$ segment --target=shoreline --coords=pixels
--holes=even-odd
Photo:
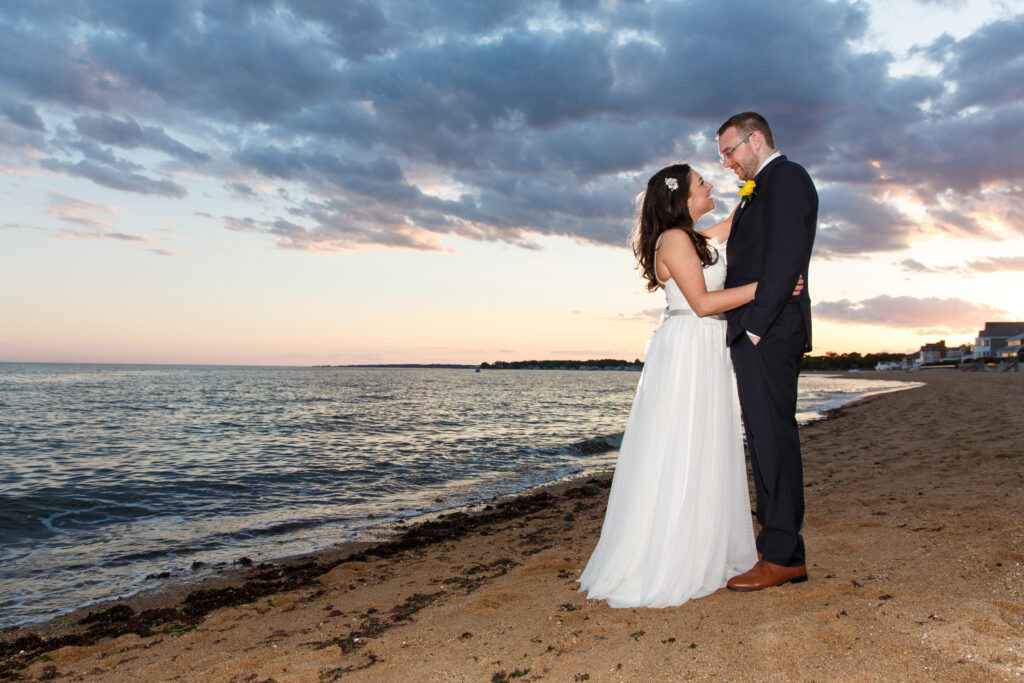
[[[1024,466],[1019,450],[1024,418],[1010,414],[1024,394],[1020,375],[943,373],[913,378],[923,383],[915,392],[899,391],[863,397],[801,426],[808,507],[805,529],[812,581],[741,600],[725,591],[668,610],[614,610],[575,593],[575,581],[597,538],[610,475],[555,482],[410,526],[403,535],[384,543],[353,542],[181,586],[174,596],[158,590],[114,603],[131,605],[136,617],[145,609],[191,611],[188,619],[168,619],[132,636],[131,619],[114,613],[89,628],[73,622],[112,603],[84,609],[47,622],[4,630],[0,642],[8,644],[33,632],[47,638],[94,633],[93,643],[2,654],[3,673],[37,677],[50,671],[107,679],[230,678],[231,671],[284,680],[315,680],[332,671],[385,679],[401,671],[434,681],[442,670],[458,681],[529,669],[531,676],[561,681],[587,671],[594,680],[666,675],[662,660],[668,658],[693,674],[744,678],[743,653],[756,644],[754,660],[774,661],[771,648],[797,649],[797,659],[819,661],[816,679],[837,676],[992,680],[1024,673],[1024,653],[1010,635],[1024,627],[1024,557],[1021,496]],[[828,651],[777,640],[756,617],[778,626],[778,608],[786,625],[802,632],[805,618],[825,633]],[[221,607],[207,598],[231,594],[225,589],[262,579],[268,591],[254,598],[238,592]],[[689,635],[699,652],[688,652],[676,630],[699,631],[704,618],[729,635]],[[965,481],[972,493],[946,491],[935,479]],[[958,505],[980,517],[963,530]],[[986,414],[1005,400],[1006,410],[981,422],[972,410]],[[768,679],[809,676],[784,667]],[[747,610],[769,602],[776,612],[746,614]],[[179,601],[190,589],[203,594],[186,605]],[[757,622],[756,638],[736,629]],[[290,633],[267,644],[259,639],[276,632]],[[319,633],[324,647],[302,646]],[[961,604],[950,603],[950,576]],[[900,547],[908,541],[927,541],[923,548]],[[938,558],[944,576],[926,568]],[[886,373],[857,373],[882,380]],[[867,653],[855,644],[870,640]],[[182,659],[182,647],[197,655]]]
[[[218,589],[242,582],[252,561],[241,555],[233,560],[213,563],[197,562],[190,574],[186,564],[181,570],[166,573],[160,585],[144,587],[121,595],[97,599],[42,620],[0,627],[0,641],[4,633],[15,631],[64,632],[72,624],[91,613],[101,611],[113,604],[126,604],[139,611],[178,602],[195,588]],[[477,512],[486,506],[500,504],[519,497],[550,490],[560,491],[583,479],[610,477],[616,464],[612,462],[590,466],[559,478],[493,496],[431,510],[407,517],[395,516],[368,527],[356,537],[333,542],[323,547],[301,552],[260,558],[255,563],[278,565],[324,560],[329,562],[376,545],[390,543],[415,526],[455,514]],[[867,372],[852,375],[836,371],[813,371],[811,375],[856,380],[880,380],[898,382],[901,386],[871,390],[846,400],[835,408],[824,408],[814,411],[813,416],[800,419],[801,426],[828,418],[833,411],[876,395],[910,389],[921,385],[902,378],[897,379],[887,376],[893,373]],[[617,455],[618,448],[610,447],[605,453]]]
[[[847,373],[831,371],[816,371],[811,373],[820,376],[827,376],[855,380],[861,379],[881,381],[898,382],[901,386],[871,390],[858,394],[856,398],[851,399],[831,408],[824,408],[816,411],[816,415],[808,418],[800,419],[801,413],[797,412],[798,425],[801,427],[806,424],[828,418],[832,411],[838,410],[870,398],[890,393],[914,389],[924,385],[924,382],[907,379],[894,379],[884,376],[888,373],[871,371],[870,376],[861,376],[869,373],[855,373],[852,377]]]

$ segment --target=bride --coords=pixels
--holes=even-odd
[[[663,168],[648,180],[632,245],[649,291],[664,287],[669,311],[647,345],[646,357],[616,465],[600,539],[579,581],[590,599],[604,599],[613,607],[668,607],[712,593],[757,562],[741,432],[740,411],[722,312],[752,301],[758,283],[724,290],[726,272],[725,249],[732,217],[697,233],[695,223],[714,208],[710,184],[684,163]]]

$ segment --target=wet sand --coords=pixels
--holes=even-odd
[[[494,681],[503,680],[1024,680],[1024,374],[930,371],[911,374],[861,373],[863,377],[924,381],[921,388],[870,397],[803,427],[809,582],[750,593],[725,591],[669,609],[614,609],[578,594],[576,581],[598,537],[610,479],[568,482],[416,526],[398,540],[368,548],[348,546],[281,564],[244,568],[196,586],[181,586],[123,601],[83,625],[79,613],[43,625],[0,633],[0,678],[126,681],[320,681],[337,679]]]

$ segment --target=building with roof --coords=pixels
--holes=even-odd
[[[935,363],[946,359],[946,354],[947,350],[945,344],[945,340],[940,340],[939,342],[926,344],[920,348],[920,357],[919,364]]]
[[[955,360],[959,361],[964,359],[968,359],[972,357],[972,346],[969,344],[964,344],[960,346],[946,349],[946,353],[945,360]]]
[[[972,357],[976,359],[991,357],[999,357],[1002,348],[1006,346],[1008,340],[1024,333],[1024,320],[1014,322],[986,322],[984,329],[980,330],[975,340]]]
[[[1024,351],[1024,333],[1006,339],[1006,345],[997,351],[998,357],[1002,360],[1012,360],[1016,358],[1022,358],[1022,351]]]

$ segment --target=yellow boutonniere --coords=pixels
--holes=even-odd
[[[739,187],[738,193],[741,199],[741,205],[744,205],[752,199],[756,193],[756,185],[753,180],[749,180]]]

